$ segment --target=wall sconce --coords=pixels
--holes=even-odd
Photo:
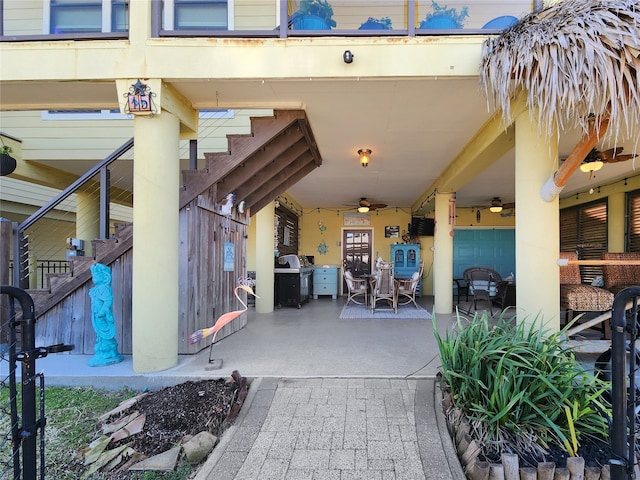
[[[349,64],[353,62],[354,56],[350,50],[345,50],[345,52],[343,54],[343,59],[345,63]]]
[[[366,168],[370,162],[371,156],[372,151],[369,149],[361,149],[356,153],[358,153],[360,160],[360,164],[364,167]]]

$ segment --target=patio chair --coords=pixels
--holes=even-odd
[[[423,272],[424,265],[424,261],[421,260],[418,271],[414,272],[411,278],[407,279],[396,279],[396,303],[398,306],[413,303],[417,309],[418,307],[416,300],[417,289]]]
[[[640,285],[640,265],[625,264],[627,265],[602,265],[603,273],[604,288],[611,292],[615,295],[625,288],[634,285]],[[602,260],[627,260],[640,261],[640,253],[636,252],[620,252],[616,253],[608,252],[604,252],[601,256]]]
[[[376,273],[375,279],[372,279],[371,306],[371,310],[374,312],[378,302],[382,300],[388,302],[392,307],[395,313],[397,313],[397,300],[394,276],[394,267],[392,262],[381,262]]]
[[[348,296],[346,304],[350,302],[361,305],[367,305],[368,297],[368,290],[367,279],[361,278],[355,278],[350,271],[346,270],[346,268],[343,264],[342,270],[343,276],[348,289]],[[360,300],[357,299],[361,296]]]
[[[580,269],[579,265],[567,265],[560,267],[560,303],[561,307],[566,309],[567,313],[567,322],[573,319],[575,312],[604,312],[612,308],[614,298],[614,294],[605,289],[587,284],[582,284]],[[563,259],[577,260],[578,256],[576,252],[560,252],[559,256]],[[610,338],[609,325],[605,320],[602,330],[605,338]]]
[[[485,267],[470,267],[463,272],[463,277],[468,287],[469,294],[472,298],[473,307],[477,312],[477,301],[484,301],[488,304],[491,317],[493,314],[493,306],[495,302],[501,310],[505,307],[505,303],[507,288],[507,282],[503,281],[499,273],[492,269]]]

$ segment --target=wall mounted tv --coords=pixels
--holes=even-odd
[[[434,219],[430,218],[412,217],[412,222],[408,225],[409,234],[412,236],[433,236],[435,224]]]

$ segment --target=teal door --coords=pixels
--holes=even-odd
[[[498,272],[503,278],[515,273],[515,229],[455,229],[453,245],[453,278],[461,278],[465,269],[475,266],[489,267]]]

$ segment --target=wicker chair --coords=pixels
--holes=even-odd
[[[368,289],[367,280],[363,278],[354,278],[351,272],[347,270],[343,264],[342,273],[348,289],[348,296],[346,304],[352,303],[363,305],[367,305],[368,297]]]
[[[604,312],[612,308],[614,297],[613,293],[603,288],[598,287],[582,283],[579,265],[568,265],[560,267],[560,303],[561,307],[566,309],[567,313],[567,322],[573,318],[575,312]],[[560,252],[560,259],[578,260],[578,255],[574,252]],[[604,322],[603,332],[606,338],[610,337],[608,323]]]
[[[623,289],[629,286],[640,285],[640,265],[603,265],[603,273],[604,287],[615,295]],[[604,252],[601,257],[604,260],[629,260],[640,261],[640,253],[636,252],[613,253],[609,252]]]
[[[395,289],[394,274],[394,267],[392,262],[382,262],[379,266],[376,273],[375,279],[372,279],[371,304],[371,310],[374,312],[377,304],[380,300],[385,300],[390,303],[395,313],[397,313],[397,298]]]
[[[493,304],[495,303],[499,306],[501,310],[505,307],[507,288],[507,282],[503,281],[499,273],[492,269],[485,267],[470,267],[463,272],[463,276],[464,280],[468,286],[468,291],[472,298],[474,310],[477,310],[477,301],[484,301],[488,303],[491,317],[493,314]]]
[[[396,279],[396,302],[398,306],[413,303],[416,309],[418,308],[416,300],[417,289],[424,269],[424,261],[421,260],[418,271],[414,272],[410,278],[406,279]]]

